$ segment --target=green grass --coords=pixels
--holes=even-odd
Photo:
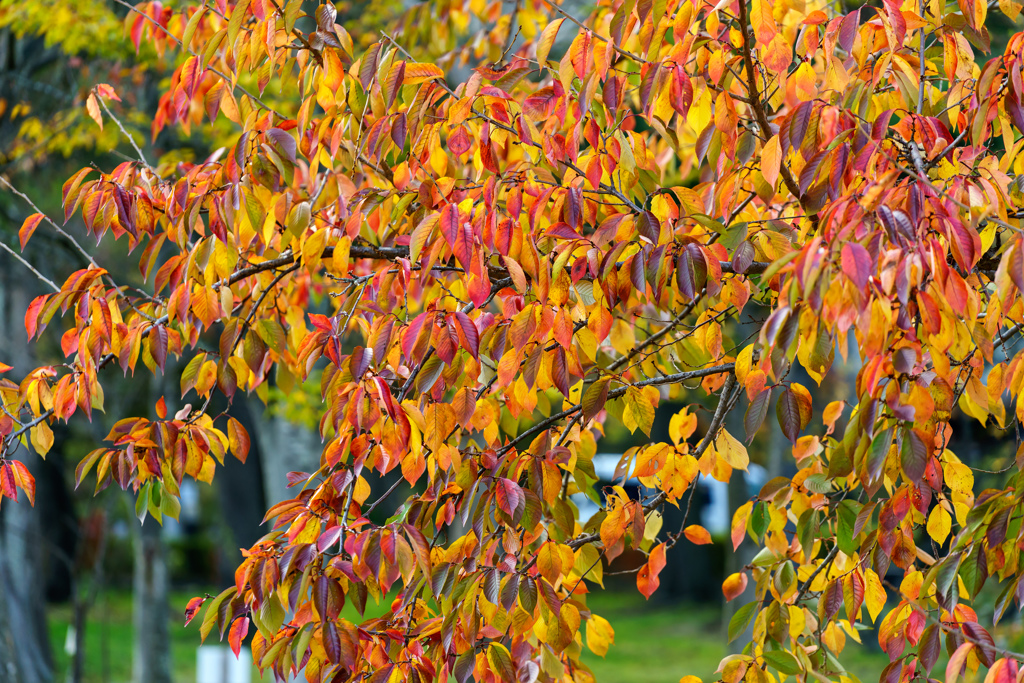
[[[109,683],[124,683],[131,680],[134,628],[132,620],[132,606],[131,593],[126,591],[109,591],[102,594],[90,612],[85,635],[85,678],[87,683],[102,683],[106,671]],[[195,680],[196,650],[199,643],[198,627],[202,615],[187,628],[183,627],[184,608],[190,598],[199,593],[176,592],[171,595],[171,620],[169,631],[171,637],[172,661],[175,682],[190,683]],[[57,673],[54,680],[63,680],[72,660],[64,649],[68,628],[73,616],[71,605],[54,605],[49,612],[49,629]]]
[[[593,611],[609,620],[615,630],[615,643],[603,659],[586,650],[583,659],[594,673],[599,683],[623,683],[641,680],[650,683],[677,683],[682,676],[692,673],[705,681],[717,679],[714,673],[723,657],[727,654],[721,610],[716,606],[684,604],[666,605],[653,601],[649,604],[638,594],[630,592],[607,592],[588,595],[588,605]],[[877,649],[873,651],[849,639],[842,657],[843,665],[865,683],[876,681],[880,672],[889,662],[888,657]],[[872,634],[863,634],[866,640]]]

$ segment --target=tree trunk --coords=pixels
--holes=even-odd
[[[53,665],[46,622],[45,573],[42,569],[45,544],[41,542],[39,512],[22,496],[17,503],[7,499],[0,510],[0,673],[5,683],[49,683],[53,677]],[[14,367],[16,376],[24,376],[31,368],[31,358],[24,336],[24,315],[31,296],[17,264],[7,257],[0,259],[0,328],[8,332],[0,336],[0,358]],[[20,447],[13,456],[25,462],[35,476],[38,471],[36,453]]]
[[[152,517],[147,517],[144,523],[135,528],[134,599],[134,628],[133,683],[171,683],[171,664],[168,598],[168,570],[161,526]]]
[[[261,448],[261,461],[266,503],[270,505],[295,497],[295,491],[287,488],[287,473],[293,471],[313,472],[319,468],[321,454],[323,446],[316,431],[303,425],[295,424],[279,416],[272,416],[265,412],[258,421],[258,436]]]
[[[46,622],[44,572],[40,571],[44,545],[39,540],[38,518],[33,508],[24,500],[14,503],[8,500],[4,505],[0,546],[0,615],[0,659],[6,669],[4,681],[12,683],[49,683],[53,677],[53,667]],[[9,646],[14,654],[8,656],[3,653]],[[31,452],[26,459],[36,457]]]
[[[251,443],[247,461],[243,464],[233,457],[225,458],[224,464],[214,479],[227,536],[219,543],[217,564],[220,585],[231,585],[234,581],[234,571],[243,559],[240,548],[248,549],[269,531],[269,526],[262,526],[261,522],[268,507],[264,494],[263,464],[265,460],[266,446],[261,443],[262,433],[259,427],[259,420],[254,418],[254,412],[261,418],[262,406],[243,395],[236,395],[232,404],[227,408],[228,414],[238,420],[249,434]]]

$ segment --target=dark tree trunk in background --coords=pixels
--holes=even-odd
[[[22,496],[17,504],[7,499],[0,509],[0,672],[4,683],[47,683],[53,679],[53,666],[46,623],[45,578],[43,564],[46,547],[42,540],[39,512]],[[5,255],[0,261],[0,330],[0,357],[14,368],[12,375],[20,378],[31,369],[32,361],[24,336],[24,314],[33,295],[25,286],[33,280],[24,277],[19,265]],[[33,451],[21,448],[14,456],[26,463],[34,476],[39,474],[39,459]]]
[[[40,542],[42,538],[38,516],[26,500],[20,498],[18,503],[4,500],[0,538],[0,590],[4,595],[0,609],[6,608],[0,615],[0,639],[14,644],[14,654],[10,659],[4,658],[7,667],[14,670],[13,677],[4,679],[13,683],[47,683],[53,679],[53,666],[47,629],[45,606],[45,574],[42,570],[45,544]],[[22,458],[34,473],[39,469],[31,466],[32,459],[38,457],[33,453],[22,451]]]
[[[218,543],[219,555],[218,560],[219,582],[222,586],[234,583],[234,571],[243,559],[239,548],[248,549],[270,530],[260,524],[268,507],[264,493],[263,464],[266,450],[261,440],[261,433],[254,418],[250,399],[243,395],[237,395],[227,412],[239,421],[249,434],[251,443],[248,456],[244,464],[231,456],[226,458],[223,466],[214,479],[224,522],[230,538]],[[261,405],[257,404],[255,410],[262,411]]]
[[[133,594],[133,683],[172,683],[171,650],[169,632],[169,594],[170,580],[163,526],[148,513],[140,524],[132,523],[134,555]],[[175,364],[168,363],[163,374],[151,378],[149,409],[153,410],[160,397],[165,397],[169,417],[178,411],[176,386],[179,370]],[[135,498],[129,497],[131,512],[135,512]]]
[[[161,526],[151,517],[147,517],[144,523],[134,527],[135,552],[133,609],[134,626],[133,683],[172,683],[171,671],[168,596],[168,570]]]
[[[268,410],[257,416],[258,426],[253,438],[258,438],[261,446],[261,458],[263,483],[266,504],[270,505],[295,497],[296,491],[287,487],[287,473],[292,471],[315,472],[319,467],[323,445],[317,432],[303,425],[294,424],[282,417],[271,415]]]

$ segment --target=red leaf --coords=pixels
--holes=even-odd
[[[240,651],[242,642],[248,633],[250,619],[244,616],[235,620],[230,627],[228,635],[228,642],[230,647],[236,658],[240,655]]]
[[[865,289],[870,277],[872,266],[870,256],[866,249],[858,243],[851,242],[844,245],[842,251],[842,270],[859,289]]]
[[[337,543],[341,536],[342,528],[339,524],[328,529],[321,534],[317,541],[317,550],[322,553],[326,551],[336,543]]]
[[[341,662],[342,652],[341,642],[337,625],[334,621],[328,621],[323,624],[322,639],[324,648],[330,662],[336,664]]]
[[[159,419],[165,419],[167,414],[166,402],[162,395],[157,402],[155,407],[156,413]]]
[[[149,337],[151,353],[158,367],[163,371],[165,367],[167,353],[168,339],[168,333],[165,325],[158,325],[150,329]]]
[[[826,588],[819,601],[819,614],[825,622],[831,620],[838,612],[843,603],[843,595],[841,582],[838,580],[833,580],[827,584]]]
[[[188,99],[191,99],[202,78],[202,73],[197,56],[191,56],[182,65],[179,75],[179,82],[181,87]]]
[[[336,620],[344,604],[344,595],[337,580],[327,576],[321,575],[315,582],[313,590],[313,601],[320,618],[325,621]]]
[[[189,624],[198,612],[198,611],[207,598],[205,597],[194,597],[188,602],[185,612],[185,627]]]
[[[515,511],[524,497],[522,490],[515,482],[505,478],[498,478],[495,483],[496,493],[496,498],[499,508],[505,512],[510,516],[514,515]]]
[[[456,325],[456,329],[459,337],[460,343],[475,359],[479,359],[479,335],[476,326],[466,313],[458,310],[454,315]]]
[[[6,497],[12,500],[18,501],[14,475],[10,462],[5,460],[0,465],[0,497]]]
[[[29,470],[25,463],[15,460],[6,461],[10,464],[11,472],[14,476],[14,482],[20,489],[24,490],[25,495],[29,497],[29,502],[32,506],[36,504],[36,479]]]
[[[471,267],[472,233],[472,228],[462,222],[457,205],[449,204],[441,212],[441,230],[452,252],[465,270],[469,271]]]
[[[49,297],[46,295],[40,295],[31,302],[25,314],[25,326],[29,340],[36,336],[38,324],[40,314]]]
[[[785,436],[791,441],[795,443],[801,430],[807,426],[811,415],[811,407],[803,393],[796,391],[790,386],[785,389],[779,397],[777,405],[777,415],[779,423]]]
[[[976,231],[957,220],[947,220],[946,222],[953,254],[958,264],[964,272],[970,272],[980,256],[982,249],[980,237]]]

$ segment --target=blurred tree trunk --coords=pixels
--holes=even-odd
[[[169,589],[170,581],[163,526],[148,513],[139,526],[133,525],[134,566],[133,585],[133,619],[134,633],[133,656],[133,683],[172,683],[169,625]],[[168,417],[173,416],[178,409],[174,378],[178,377],[179,370],[175,364],[168,362],[162,375],[149,378],[150,406],[154,406],[162,396],[167,403]],[[129,504],[133,506],[130,512],[134,514],[134,498],[129,497]]]
[[[284,418],[265,411],[258,420],[257,438],[259,439],[265,501],[269,505],[294,497],[295,492],[287,488],[287,473],[293,471],[313,472],[319,468],[321,454],[323,446],[316,430],[303,425],[293,423]]]
[[[0,675],[4,683],[47,683],[53,679],[53,665],[46,622],[45,573],[42,568],[45,545],[41,541],[39,513],[22,496],[17,504],[7,500],[0,511]],[[32,280],[24,277],[19,265],[5,255],[0,261],[0,327],[7,332],[0,336],[0,357],[14,368],[14,376],[21,377],[31,369],[31,360],[24,337],[24,315],[32,296],[27,286]],[[35,475],[38,471],[38,459],[33,451],[22,448],[13,455],[26,463]]]
[[[229,415],[238,420],[249,434],[251,443],[249,453],[244,464],[233,457],[226,457],[224,463],[214,480],[227,535],[218,545],[218,557],[217,566],[220,585],[231,585],[234,581],[234,571],[243,559],[239,548],[248,549],[271,529],[260,524],[268,507],[264,493],[263,463],[266,457],[266,448],[262,441],[257,417],[261,414],[262,406],[259,402],[239,392],[227,410]]]
[[[169,626],[168,590],[168,569],[161,525],[150,516],[141,525],[134,528],[135,554],[133,607],[134,627],[133,683],[172,683]]]

